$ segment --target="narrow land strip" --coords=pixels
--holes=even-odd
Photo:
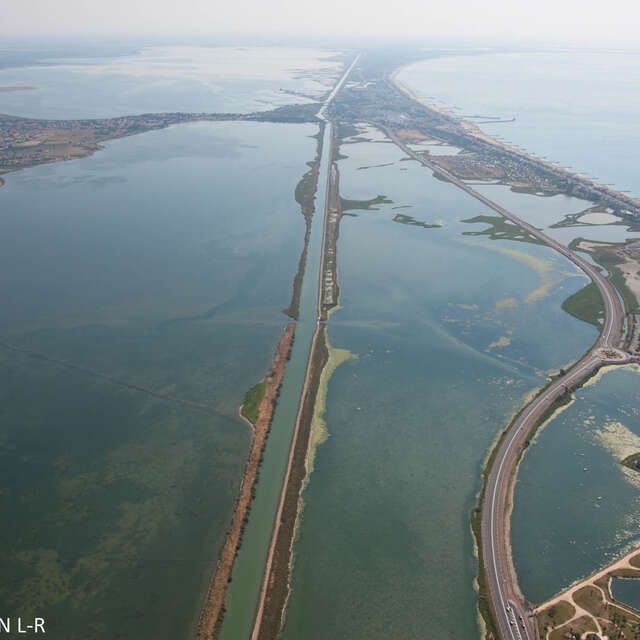
[[[271,640],[277,637],[281,626],[284,607],[288,597],[288,573],[290,555],[283,553],[283,548],[290,550],[295,532],[295,524],[299,498],[305,476],[304,467],[317,388],[322,370],[327,359],[323,320],[323,279],[325,259],[325,252],[330,195],[332,180],[328,176],[324,198],[324,216],[321,257],[318,277],[317,312],[317,321],[310,348],[302,393],[297,415],[286,471],[273,531],[251,637],[251,640]],[[332,158],[333,150],[333,126],[329,124],[330,149],[324,151]],[[275,581],[285,579],[286,590],[282,589],[283,585]],[[283,517],[285,510],[290,514],[286,521]],[[333,163],[330,161],[328,167],[331,176]],[[283,564],[287,573],[283,576]]]
[[[226,539],[208,589],[202,609],[196,637],[200,640],[209,640],[214,637],[217,627],[221,621],[224,613],[224,603],[227,586],[230,580],[234,559],[241,544],[244,526],[247,521],[259,474],[259,470],[266,440],[269,432],[278,394],[293,341],[295,330],[295,323],[288,323],[273,359],[270,371],[266,378],[265,389],[254,428],[254,434],[238,497]]]
[[[311,344],[303,388],[291,445],[288,462],[273,531],[252,632],[251,640],[274,640],[280,631],[289,594],[289,575],[297,518],[306,471],[306,461],[315,402],[321,375],[328,358],[324,321],[326,320],[328,308],[335,306],[333,302],[327,305],[326,288],[337,291],[335,278],[326,279],[327,265],[331,263],[330,272],[335,273],[335,242],[337,238],[338,206],[338,182],[336,169],[333,160],[335,151],[334,124],[325,117],[329,106],[342,87],[360,58],[358,53],[321,107],[317,117],[329,127],[330,148],[322,151],[328,154],[328,173],[324,198],[323,231],[317,293],[317,321]],[[329,247],[333,247],[333,259],[328,259]],[[327,241],[331,235],[332,242]]]

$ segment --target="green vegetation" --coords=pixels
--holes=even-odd
[[[471,517],[471,526],[473,535],[475,539],[478,552],[478,609],[486,628],[486,633],[485,638],[490,639],[500,637],[495,623],[488,598],[484,563],[482,551],[482,504],[484,497],[486,482],[486,475],[491,467],[487,464],[484,481],[483,488],[478,500],[477,506],[472,510]]]
[[[342,212],[353,210],[377,210],[378,205],[385,204],[391,204],[394,202],[383,195],[379,195],[369,200],[353,200],[342,198],[341,199]]]
[[[437,223],[433,224],[427,223],[423,221],[417,220],[411,216],[403,214],[396,214],[392,221],[403,224],[425,228],[441,228],[443,224]]]
[[[294,319],[298,319],[301,293],[304,274],[306,267],[309,240],[311,231],[311,224],[315,209],[315,197],[317,188],[319,165],[323,143],[324,123],[321,123],[318,134],[313,136],[316,140],[316,156],[314,160],[306,163],[310,168],[297,183],[294,194],[295,200],[300,206],[305,222],[305,231],[303,248],[299,260],[292,287],[292,296],[289,306],[282,312]]]
[[[576,640],[580,638],[587,632],[598,632],[595,624],[591,618],[586,616],[583,616],[576,619],[567,625],[554,630],[549,636],[549,640],[566,640],[569,638]]]
[[[490,226],[482,231],[465,231],[462,235],[473,236],[487,236],[493,240],[511,240],[536,244],[543,244],[539,239],[527,232],[517,225],[500,216],[493,216],[481,215],[470,219],[462,220],[462,222],[470,224],[477,224],[482,223]]]
[[[550,189],[544,190],[543,189],[531,186],[511,185],[510,190],[516,193],[526,194],[530,195],[534,195],[540,197],[549,197],[557,195],[558,191],[554,189]]]
[[[616,254],[615,250],[621,246],[620,244],[599,244],[594,249],[589,251],[594,261],[606,268],[609,273],[609,279],[613,285],[621,295],[627,313],[636,313],[640,311],[640,307],[636,298],[632,291],[628,288],[623,274],[617,265],[624,262],[624,258]],[[570,243],[569,248],[574,249],[578,248],[583,239],[577,238]]]
[[[380,168],[388,166],[391,166],[395,164],[395,162],[387,162],[389,163],[385,163],[373,165],[369,165],[358,167],[358,170],[364,170],[374,168]]]
[[[266,379],[264,379],[250,388],[245,395],[244,401],[242,407],[241,414],[250,422],[255,425],[257,421],[260,405],[264,396],[266,388]]]
[[[571,315],[585,322],[601,327],[605,312],[603,299],[597,286],[591,282],[583,288],[566,299],[562,304],[562,309]]]
[[[604,267],[609,273],[609,279],[616,288],[622,297],[627,311],[637,311],[637,303],[634,296],[627,287],[624,277],[617,265],[624,263],[624,259],[612,251],[616,246],[612,245],[594,250],[591,254],[596,262]]]
[[[548,627],[555,628],[563,624],[573,617],[575,613],[575,607],[570,603],[568,601],[562,600],[537,614],[539,628],[545,631]]]

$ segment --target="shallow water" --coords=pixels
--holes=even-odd
[[[351,201],[384,196],[393,201],[367,210],[352,208],[341,222],[338,257],[342,307],[329,318],[331,344],[359,355],[339,367],[329,383],[326,420],[330,438],[318,448],[314,470],[306,493],[301,532],[295,548],[293,586],[283,638],[423,638],[427,627],[432,637],[477,638],[476,601],[473,585],[476,567],[468,517],[480,485],[480,472],[488,447],[528,392],[545,382],[544,371],[578,357],[596,337],[596,331],[559,310],[562,299],[585,284],[573,267],[545,247],[462,235],[475,226],[461,221],[492,212],[450,185],[439,181],[415,162],[401,160],[403,155],[394,145],[365,142],[341,146],[341,195]],[[427,229],[394,221],[400,206],[403,214],[442,227]],[[556,333],[548,335],[548,326],[558,327]]]
[[[474,188],[491,199],[542,230],[556,240],[568,246],[575,238],[621,243],[640,236],[637,231],[630,231],[627,224],[612,224],[613,221],[599,217],[610,215],[605,213],[589,213],[581,216],[577,215],[592,206],[591,202],[560,194],[550,197],[514,192],[509,186],[492,184],[475,184]],[[589,218],[586,216],[598,216]],[[567,226],[556,226],[562,224]]]
[[[114,141],[92,157],[11,173],[0,191],[0,296],[0,340],[33,351],[37,356],[0,349],[0,460],[1,565],[0,605],[7,614],[45,616],[51,638],[189,638],[234,505],[249,444],[249,432],[236,413],[245,391],[264,375],[287,319],[280,311],[290,303],[292,282],[303,243],[305,225],[293,191],[316,152],[316,126],[245,123],[194,123]],[[210,415],[148,395],[141,388],[207,405]]]
[[[132,54],[129,50],[118,56],[52,59],[44,58],[35,65],[0,69],[0,87],[30,87],[21,91],[0,92],[0,113],[37,118],[67,119],[80,118],[103,118],[154,112],[220,112],[243,113],[268,110],[281,105],[306,102],[320,97],[330,89],[342,66],[330,59],[336,52],[318,49],[275,47],[214,47],[170,46],[144,48]],[[302,95],[293,95],[287,91],[298,92]]]
[[[300,313],[296,328],[295,339],[280,390],[260,471],[260,478],[251,508],[251,517],[243,533],[242,547],[234,564],[231,584],[228,589],[225,604],[226,610],[220,636],[222,640],[250,637],[253,623],[253,613],[256,609],[289,454],[291,441],[299,407],[310,349],[317,318],[318,276],[321,258],[325,198],[330,155],[331,127],[327,126],[324,132],[322,154],[315,204],[300,303]]]
[[[535,602],[542,602],[571,583],[605,565],[640,542],[640,474],[619,464],[625,457],[640,450],[640,369],[630,366],[608,370],[594,382],[576,392],[576,402],[560,413],[541,431],[523,458],[516,488],[512,527],[514,556],[521,585],[528,598]]]

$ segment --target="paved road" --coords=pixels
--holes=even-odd
[[[315,116],[324,121],[328,121],[326,114],[328,107],[337,94],[341,89],[353,69],[359,60],[362,54],[358,53],[350,65],[347,69],[324,101],[319,111]]]
[[[522,599],[513,567],[508,529],[508,521],[518,459],[532,432],[543,416],[555,401],[605,363],[622,363],[630,360],[627,354],[618,350],[624,313],[619,297],[611,283],[592,265],[561,244],[478,192],[464,182],[410,149],[387,129],[386,134],[407,154],[477,199],[498,213],[514,222],[574,263],[594,282],[600,291],[605,304],[605,320],[600,336],[590,351],[565,374],[557,379],[527,405],[509,426],[497,449],[486,484],[483,504],[481,536],[488,595],[500,634],[504,640],[534,640],[535,628],[526,604]],[[615,350],[617,357],[607,353]]]
[[[327,170],[326,190],[324,194],[318,194],[317,198],[324,198],[322,209],[324,216],[322,243],[323,252],[321,256],[320,267],[318,278],[317,314],[316,325],[309,352],[304,382],[292,437],[288,460],[275,519],[258,601],[253,624],[250,640],[256,640],[260,637],[268,587],[284,508],[287,489],[294,461],[294,454],[301,427],[302,411],[305,399],[308,394],[311,381],[313,355],[315,351],[320,328],[322,323],[321,304],[322,279],[324,268],[324,252],[326,233],[326,223],[331,182],[331,173],[333,150],[333,124],[325,117],[326,110],[345,82],[360,57],[359,53],[343,74],[326,99],[316,116],[327,124],[329,128],[327,138],[330,144],[323,146],[320,161],[320,170]]]

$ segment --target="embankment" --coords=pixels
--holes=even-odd
[[[243,531],[246,524],[254,495],[265,444],[270,428],[276,402],[295,333],[295,323],[288,323],[275,353],[270,370],[265,379],[265,387],[254,428],[253,438],[238,497],[227,536],[209,586],[202,608],[196,636],[197,640],[212,640],[224,615],[224,603],[227,586],[231,579],[233,563],[242,541]]]
[[[283,491],[282,508],[274,533],[272,560],[267,572],[263,588],[265,589],[264,603],[260,618],[252,637],[257,640],[275,640],[279,634],[290,589],[289,576],[293,542],[294,542],[300,498],[307,472],[306,467],[306,460],[317,393],[322,372],[328,359],[328,354],[325,325],[319,323],[310,356],[304,395],[301,402],[299,417],[291,453],[290,468]]]

